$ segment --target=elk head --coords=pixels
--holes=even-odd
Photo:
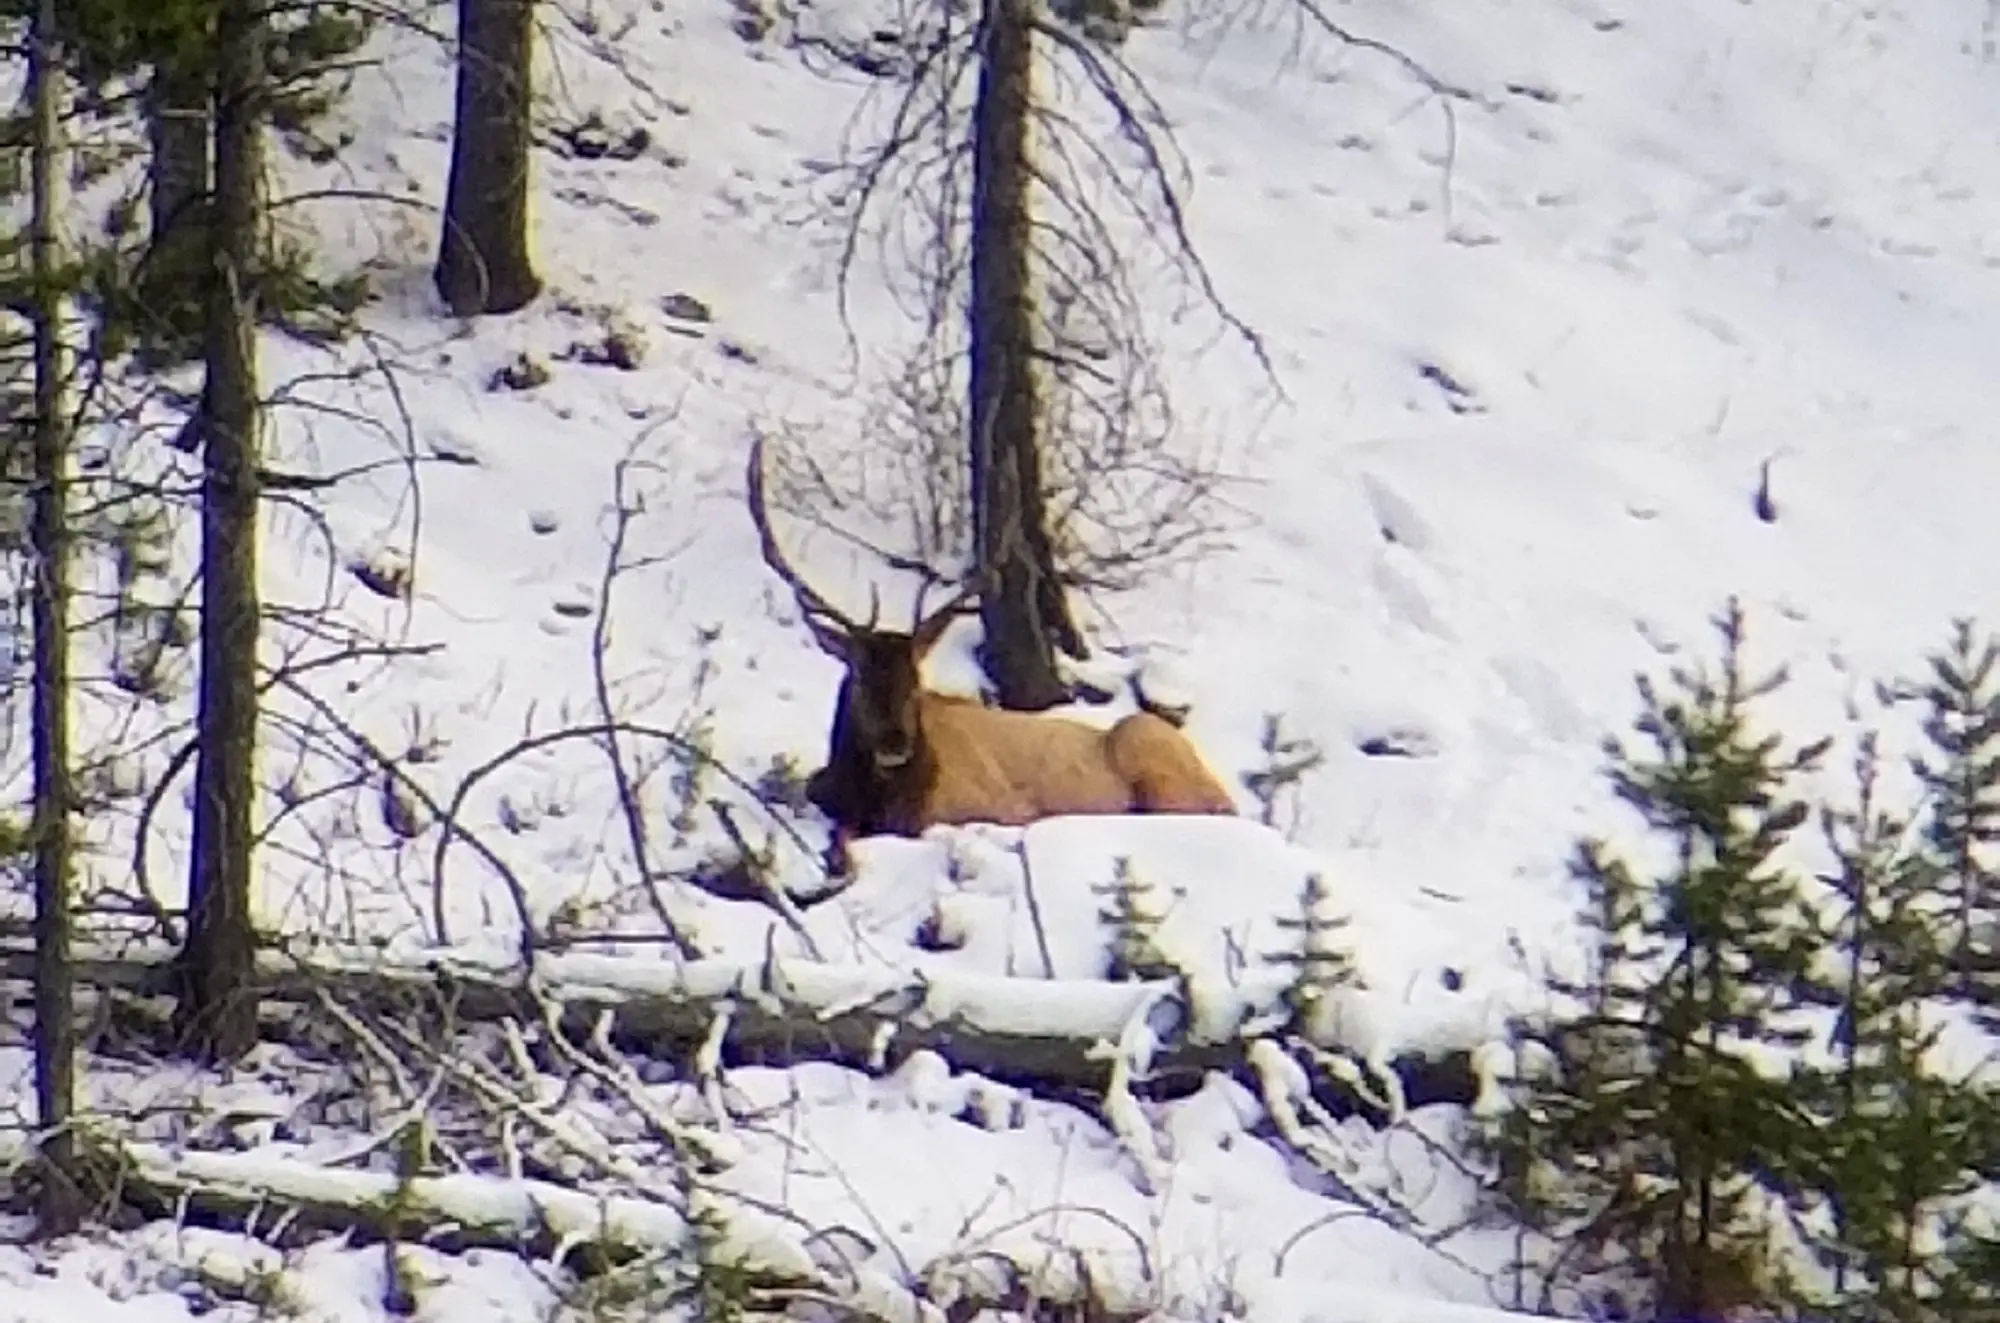
[[[864,624],[845,616],[812,589],[783,557],[770,524],[764,498],[762,437],[751,445],[746,486],[749,509],[765,564],[791,589],[814,641],[844,667],[832,729],[828,764],[809,785],[809,797],[835,822],[856,832],[871,833],[888,829],[887,817],[912,806],[933,771],[921,723],[921,664],[953,619],[977,601],[977,587],[965,588],[939,609],[924,615],[920,592],[915,626],[907,632],[878,628],[880,598],[871,591],[870,615]]]

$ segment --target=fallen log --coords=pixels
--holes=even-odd
[[[872,1072],[892,1069],[917,1051],[933,1051],[956,1067],[1044,1097],[1110,1106],[1119,1090],[1154,1099],[1181,1096],[1218,1071],[1250,1079],[1247,1045],[1285,1031],[1285,973],[1260,970],[1225,988],[1192,987],[1184,980],[1048,980],[811,962],[799,959],[671,961],[586,953],[541,953],[530,968],[506,957],[452,948],[407,953],[331,944],[260,951],[257,973],[264,999],[309,1008],[322,996],[383,1010],[446,1007],[459,1022],[537,1019],[553,1004],[567,1029],[584,1036],[609,1016],[611,1040],[626,1051],[676,1055],[719,1042],[723,1064],[786,1064],[822,1060]],[[1334,1116],[1360,1115],[1379,1123],[1403,1107],[1473,1102],[1478,1088],[1468,1044],[1432,1052],[1364,1050],[1358,1044],[1320,1043],[1396,1079],[1401,1108],[1372,1097],[1346,1072],[1306,1066],[1315,1099]],[[145,996],[168,996],[174,950],[162,942],[79,944],[74,961],[79,984]],[[0,945],[0,978],[27,978],[33,953]]]
[[[379,1245],[392,1255],[402,1245],[421,1245],[454,1254],[476,1249],[510,1252],[591,1275],[648,1257],[663,1264],[662,1271],[692,1272],[696,1242],[690,1217],[678,1206],[696,1197],[708,1219],[709,1241],[702,1250],[714,1264],[726,1265],[751,1300],[802,1292],[840,1301],[871,1323],[946,1323],[944,1313],[915,1290],[864,1264],[834,1261],[815,1251],[815,1230],[797,1218],[702,1193],[683,1190],[676,1199],[584,1191],[542,1180],[466,1173],[414,1176],[318,1164],[260,1153],[177,1151],[146,1142],[106,1142],[100,1134],[90,1144],[91,1157],[115,1176],[119,1204],[144,1216],[253,1233],[269,1244],[296,1245],[332,1234],[358,1245]],[[31,1149],[19,1139],[0,1141],[0,1165],[24,1163]],[[395,1290],[402,1275],[392,1261],[384,1281]]]
[[[816,1301],[859,1323],[948,1323],[987,1311],[1107,1319],[1147,1317],[1159,1309],[1159,1265],[1142,1242],[1122,1246],[1116,1237],[1056,1246],[1033,1220],[982,1239],[975,1251],[956,1246],[928,1262],[907,1262],[852,1227],[817,1227],[784,1209],[760,1207],[694,1184],[665,1197],[582,1190],[542,1180],[474,1173],[405,1176],[261,1153],[185,1152],[150,1143],[109,1141],[100,1131],[87,1147],[116,1172],[120,1202],[148,1217],[253,1232],[265,1243],[287,1247],[338,1234],[353,1246],[379,1246],[389,1256],[382,1279],[385,1295],[409,1292],[384,1308],[423,1314],[423,1274],[406,1274],[398,1250],[417,1244],[455,1255],[474,1249],[514,1253],[588,1276],[638,1262],[653,1264],[665,1289],[688,1288],[703,1263],[725,1269],[746,1313],[780,1314],[791,1300]],[[1426,1319],[1427,1323],[1526,1323],[1527,1315],[1440,1301],[1391,1296],[1341,1283],[1342,1317]],[[1240,1283],[1271,1318],[1323,1317],[1330,1283],[1324,1278],[1289,1278],[1280,1252],[1268,1278],[1256,1273]],[[0,1168],[28,1161],[31,1146],[19,1136],[0,1138]],[[699,1237],[683,1207],[693,1200],[704,1218],[706,1237]],[[197,1271],[242,1272],[229,1260]]]

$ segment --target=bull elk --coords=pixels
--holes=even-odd
[[[955,617],[971,608],[979,590],[970,588],[929,614],[921,614],[909,633],[876,628],[878,609],[863,624],[844,616],[804,582],[779,549],[765,505],[762,438],[751,446],[746,487],[749,509],[765,564],[791,589],[814,641],[844,667],[832,727],[828,763],[810,780],[807,797],[835,824],[829,862],[835,872],[847,871],[846,841],[855,836],[885,834],[916,836],[932,825],[976,822],[1021,826],[1051,816],[1143,813],[1232,815],[1237,811],[1230,795],[1179,728],[1153,711],[1134,712],[1107,729],[1064,717],[989,708],[976,698],[945,695],[923,688],[919,667]]]

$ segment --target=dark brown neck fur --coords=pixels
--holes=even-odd
[[[937,776],[937,763],[925,733],[920,730],[909,763],[887,772],[876,764],[872,753],[857,737],[849,711],[850,679],[843,679],[837,702],[827,765],[808,782],[808,799],[829,818],[855,835],[895,834],[914,837],[922,830],[921,810]]]

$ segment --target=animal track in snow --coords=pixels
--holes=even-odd
[[[1535,658],[1518,655],[1504,655],[1494,659],[1493,666],[1503,684],[1523,705],[1542,734],[1556,741],[1567,742],[1589,738],[1595,732],[1584,712],[1569,696],[1561,678],[1549,665]]]
[[[1505,90],[1511,95],[1547,105],[1561,105],[1567,100],[1563,93],[1538,80],[1523,79],[1505,83]]]
[[[1706,309],[1691,307],[1683,307],[1680,312],[1684,319],[1707,333],[1723,344],[1736,348],[1743,343],[1743,338],[1731,323],[1720,314]]]
[[[1696,253],[1710,257],[1746,249],[1755,241],[1760,227],[1760,218],[1734,208],[1726,208],[1708,214],[1692,216],[1683,229],[1682,238]]]
[[[1435,361],[1424,360],[1417,363],[1416,368],[1420,378],[1436,387],[1450,410],[1455,414],[1484,413],[1486,407],[1477,397],[1476,392],[1458,377]]]
[[[1378,556],[1374,568],[1373,578],[1376,590],[1391,616],[1420,631],[1447,641],[1455,640],[1456,634],[1439,616],[1433,607],[1430,596],[1415,580],[1385,559]]]
[[[1414,553],[1426,553],[1434,547],[1433,532],[1428,522],[1407,499],[1380,479],[1371,474],[1363,474],[1360,479],[1362,490],[1378,530],[1385,542],[1401,546]]]
[[[1364,735],[1356,734],[1355,743],[1356,750],[1370,758],[1402,758],[1415,759],[1436,757],[1440,750],[1439,741],[1428,731],[1413,725],[1397,725]]]
[[[1918,259],[1937,257],[1939,250],[1938,245],[1925,241],[1899,238],[1895,236],[1887,236],[1878,241],[1878,248],[1885,256]]]

